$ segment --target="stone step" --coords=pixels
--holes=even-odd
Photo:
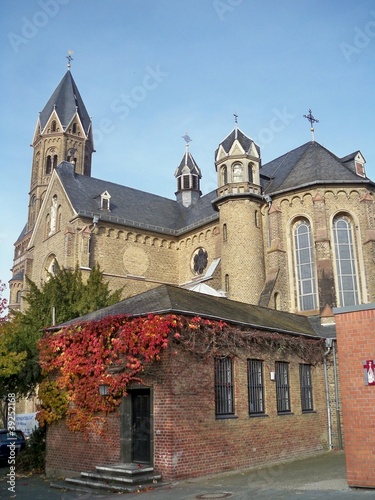
[[[88,480],[77,478],[66,478],[65,483],[79,487],[94,489],[98,489],[107,491],[128,493],[150,489],[152,487],[149,485],[135,485],[127,486],[119,484],[115,484],[106,482],[102,482],[94,480]]]
[[[105,474],[103,470],[99,472],[81,472],[81,477],[97,480],[113,481],[115,482],[132,484],[155,483],[161,480],[161,475],[155,474],[148,474],[146,473],[141,475],[139,474],[133,477],[125,476],[121,475],[114,475],[113,470],[111,474]]]
[[[102,465],[94,467],[98,471],[108,473],[129,475],[129,476],[145,474],[146,473],[152,473],[155,469],[151,466],[147,465],[143,466],[139,466],[138,464],[130,464],[118,463],[120,464]]]

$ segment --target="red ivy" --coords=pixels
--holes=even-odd
[[[151,315],[146,318],[129,318],[125,315],[109,316],[96,321],[88,321],[65,327],[57,333],[49,332],[39,341],[39,361],[43,374],[52,376],[60,389],[66,393],[69,404],[67,411],[67,423],[72,430],[82,430],[97,412],[109,412],[120,404],[122,396],[126,395],[126,389],[131,381],[138,380],[146,364],[160,359],[160,354],[168,345],[168,337],[173,328],[177,327],[177,319],[174,315],[164,316],[155,316]],[[42,404],[38,417],[41,424],[54,420],[49,413],[51,409],[43,408],[43,385],[40,396]],[[98,386],[103,382],[109,386],[109,396],[104,398],[99,395]]]

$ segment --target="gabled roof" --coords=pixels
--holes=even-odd
[[[168,234],[177,235],[189,229],[211,220],[216,220],[218,216],[217,212],[213,209],[211,201],[217,196],[214,191],[202,197],[192,206],[188,208],[184,207],[176,201],[149,193],[92,177],[76,174],[73,165],[67,162],[63,162],[56,168],[56,172],[74,209],[80,215],[90,217],[99,214],[101,219],[124,225],[141,228]],[[100,209],[98,198],[106,190],[111,197],[111,207],[110,211]]]
[[[86,109],[77,87],[70,71],[68,70],[43,109],[40,114],[40,124],[42,131],[45,126],[55,108],[55,110],[59,118],[64,129],[68,126],[77,111],[86,134],[88,134],[91,124],[91,120]]]
[[[260,170],[263,180],[264,193],[270,194],[285,191],[319,183],[366,183],[371,182],[368,178],[364,178],[357,175],[346,164],[350,155],[342,159],[339,158],[317,142],[309,142],[297,148],[264,165]],[[269,180],[264,178],[269,176]]]
[[[192,316],[200,316],[206,318],[220,320],[233,324],[238,324],[255,328],[274,331],[282,333],[299,334],[318,337],[311,325],[307,317],[266,308],[260,306],[243,303],[192,291],[169,285],[162,285],[156,288],[126,299],[115,304],[57,326],[50,328],[55,330],[63,326],[79,321],[96,320],[108,316],[122,314],[127,314],[131,316],[142,316],[150,314],[182,314]]]

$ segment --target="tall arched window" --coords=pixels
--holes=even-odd
[[[228,181],[227,168],[225,164],[221,169],[221,177],[222,185],[228,184],[227,183]]]
[[[252,165],[253,164],[249,163],[248,168],[248,179],[249,183],[253,183],[253,172]]]
[[[297,222],[294,226],[294,249],[296,270],[299,305],[299,310],[303,311],[308,310],[312,310],[317,308],[316,286],[315,271],[315,267],[312,244],[311,229],[310,223],[305,218]]]
[[[341,215],[336,217],[333,221],[334,244],[335,250],[335,264],[338,293],[338,300],[341,307],[346,306],[350,306],[358,304],[358,296],[357,275],[355,258],[353,240],[353,233],[351,221],[348,217]]]
[[[51,157],[49,154],[46,159],[46,168],[45,172],[46,174],[50,174],[52,169],[52,164]]]
[[[56,122],[54,119],[51,124],[51,131],[54,132],[56,131]]]
[[[243,167],[240,163],[236,163],[238,164],[233,165],[233,182],[242,182],[243,180]]]

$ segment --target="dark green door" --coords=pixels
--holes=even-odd
[[[149,389],[131,390],[132,400],[132,427],[133,431],[132,436],[132,462],[150,463],[151,455],[150,451],[151,447],[151,431],[150,398],[150,393]]]

